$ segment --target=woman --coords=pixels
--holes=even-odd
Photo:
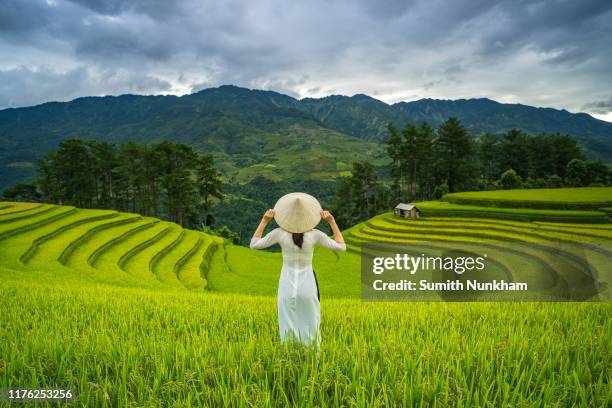
[[[314,341],[317,347],[320,343],[320,303],[318,285],[312,263],[314,246],[319,245],[335,251],[346,251],[346,246],[341,233],[332,215],[327,211],[323,211],[317,199],[305,193],[290,193],[280,198],[274,208],[266,211],[250,242],[250,249],[262,249],[278,243],[282,248],[283,263],[279,282],[277,306],[280,336],[282,342],[292,339],[297,340],[308,346]],[[322,217],[331,227],[334,236],[333,240],[320,230],[315,229]],[[262,238],[263,231],[268,223],[273,217],[280,227],[273,230]]]

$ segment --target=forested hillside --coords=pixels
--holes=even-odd
[[[32,107],[0,110],[0,190],[18,181],[26,180],[34,175],[34,161],[57,147],[60,141],[69,138],[93,139],[101,141],[133,141],[149,143],[163,140],[194,145],[194,150],[213,154],[223,173],[237,182],[247,181],[258,175],[276,180],[308,174],[317,179],[329,179],[350,168],[350,160],[369,159],[380,165],[383,153],[379,143],[384,141],[387,125],[392,122],[397,126],[425,121],[435,126],[452,116],[457,117],[475,137],[482,132],[500,133],[515,127],[534,135],[543,132],[568,134],[577,139],[589,158],[610,162],[612,158],[612,124],[595,119],[585,114],[572,114],[566,111],[500,103],[486,99],[446,101],[426,99],[389,105],[365,95],[346,96],[336,95],[318,99],[308,98],[300,100],[272,91],[251,90],[234,86],[220,86],[181,97],[126,95],[115,97],[83,97],[64,103],[52,102]]]
[[[260,213],[274,204],[277,196],[301,189],[317,195],[325,207],[345,208],[356,194],[362,194],[371,208],[369,194],[377,197],[371,211],[351,211],[359,221],[386,208],[389,195],[374,187],[377,178],[388,185],[393,180],[401,186],[412,186],[405,199],[436,196],[434,189],[447,186],[452,191],[486,188],[510,168],[530,186],[552,186],[545,178],[560,176],[567,185],[588,185],[589,168],[582,179],[571,183],[565,180],[565,167],[571,158],[610,161],[612,156],[612,125],[583,114],[571,114],[565,111],[504,104],[485,99],[449,101],[425,100],[389,105],[366,95],[297,99],[272,91],[251,90],[234,86],[222,86],[179,97],[126,95],[115,97],[86,97],[63,103],[52,102],[32,107],[0,110],[0,192],[20,182],[42,175],[39,160],[58,149],[62,141],[70,139],[121,144],[133,142],[151,146],[165,141],[190,146],[195,153],[209,155],[222,180],[224,201],[213,210],[218,226],[226,225],[241,233],[244,242]],[[429,122],[428,143],[438,147],[408,154],[390,157],[388,149],[389,123],[404,131],[409,124],[421,125]],[[456,117],[464,130],[462,162],[447,170],[443,164],[453,163],[455,148],[440,152],[438,128],[450,117]],[[359,184],[349,182],[338,195],[338,182],[356,171],[368,176]],[[136,204],[111,206],[93,203],[92,208],[111,208],[157,214],[137,208]],[[148,185],[147,181],[130,180],[124,197],[141,194],[129,191],[129,186]],[[12,199],[18,199],[22,192],[12,190]],[[564,141],[560,157],[555,146]],[[135,172],[131,177],[146,178],[146,174]],[[194,219],[204,220],[207,209]],[[510,180],[508,187],[517,187],[521,184]],[[398,165],[405,168],[397,180]],[[409,132],[401,136],[408,141],[412,140]],[[468,149],[468,138],[477,144]],[[397,200],[401,198],[401,189],[396,189]],[[52,202],[65,203],[57,196]],[[168,213],[166,217],[179,222]],[[453,183],[458,176],[462,182]],[[591,181],[606,185],[605,181]]]

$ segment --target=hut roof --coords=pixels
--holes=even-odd
[[[402,203],[398,203],[400,204],[396,205],[395,209],[406,210],[410,210],[414,208],[418,211],[420,211],[417,207],[411,204]]]

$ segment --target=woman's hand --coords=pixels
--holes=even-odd
[[[320,213],[321,217],[330,224],[334,222],[335,220],[333,216],[329,211],[323,210]]]
[[[328,222],[331,228],[334,235],[334,240],[338,243],[342,244],[344,243],[344,239],[340,230],[334,219],[333,215],[328,211],[322,210],[320,213],[322,218]]]
[[[274,218],[275,211],[272,209],[268,209],[265,213],[263,217],[263,220],[267,222],[268,222]]]
[[[269,222],[269,221],[273,219],[275,213],[273,209],[268,209],[264,214],[260,223],[255,232],[253,236],[255,239],[255,237],[260,238],[262,235],[265,228]]]

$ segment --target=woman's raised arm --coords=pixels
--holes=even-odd
[[[269,232],[266,236],[262,238],[262,234],[270,220],[272,220],[274,216],[274,210],[269,208],[264,215],[251,240],[250,245],[250,249],[261,249],[266,248],[278,242],[278,228]]]
[[[330,239],[327,235],[320,231],[319,238],[319,244],[330,249],[334,250],[345,251],[346,247],[343,236],[339,228],[336,223],[334,218],[329,211],[321,211],[321,217],[328,222],[331,228],[334,235],[334,240]]]

